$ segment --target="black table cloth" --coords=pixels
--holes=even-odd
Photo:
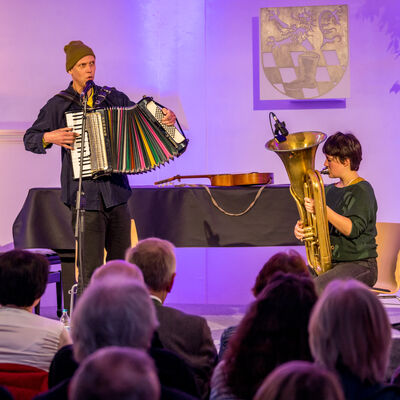
[[[161,187],[149,186],[135,187],[128,203],[131,215],[136,224],[139,239],[150,237],[157,237],[171,241],[176,247],[287,246],[300,244],[294,236],[293,231],[298,215],[295,203],[291,196],[287,185],[271,185],[265,187],[255,204],[246,214],[237,217],[224,214],[213,205],[209,195],[204,187]],[[14,244],[16,248],[48,248],[57,251],[74,249],[74,240],[69,209],[60,201],[60,188],[32,188],[29,192],[24,204],[13,225]],[[260,187],[252,186],[250,187],[210,187],[210,192],[220,207],[231,213],[239,213],[247,208],[254,199]]]

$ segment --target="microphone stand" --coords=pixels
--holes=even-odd
[[[88,99],[87,92],[82,99],[83,108],[82,125],[81,152],[79,171],[79,175],[78,188],[76,198],[76,203],[75,210],[76,214],[75,227],[75,242],[76,246],[75,250],[76,268],[78,271],[78,286],[79,290],[78,293],[81,294],[83,290],[83,277],[82,273],[83,257],[83,247],[84,217],[85,210],[82,207],[82,196],[84,196],[82,189],[83,162],[85,146],[86,130],[87,105]],[[79,285],[79,279],[82,282]]]

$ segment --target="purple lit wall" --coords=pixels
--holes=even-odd
[[[30,187],[59,187],[60,158],[58,149],[52,149],[45,157],[24,152],[20,133],[32,123],[40,109],[51,96],[68,85],[63,47],[70,40],[81,39],[93,48],[97,57],[96,83],[115,86],[137,101],[143,94],[152,96],[175,111],[191,142],[187,152],[173,163],[151,174],[131,178],[132,185],[151,184],[155,181],[178,174],[233,173],[257,171],[275,172],[275,183],[289,183],[279,157],[263,148],[271,135],[268,123],[268,111],[275,111],[291,131],[316,130],[331,134],[338,130],[354,132],[362,142],[364,155],[359,174],[372,183],[379,204],[378,221],[400,222],[398,163],[400,94],[395,84],[400,78],[400,59],[396,57],[400,35],[400,27],[396,17],[400,11],[398,0],[354,0],[350,1],[292,0],[136,0],[97,0],[60,2],[48,0],[3,2],[0,2],[0,164],[0,181],[2,185],[0,200],[0,246],[12,241],[11,227]],[[258,67],[254,62],[254,21],[261,7],[315,5],[349,4],[351,95],[344,108],[291,108],[289,103],[275,103],[276,109],[255,110],[253,80]],[[277,248],[219,249],[178,249],[178,274],[175,291],[171,294],[170,302],[245,304],[250,298],[249,291],[258,269]],[[319,151],[316,162],[318,168],[323,165],[323,157]],[[225,285],[228,276],[231,285]]]

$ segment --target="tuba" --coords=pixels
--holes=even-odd
[[[331,268],[331,251],[324,186],[320,173],[314,169],[315,159],[315,155],[318,145],[326,139],[326,134],[319,132],[309,132],[300,132],[289,134],[281,141],[274,139],[267,142],[265,146],[268,150],[273,151],[282,159],[290,181],[290,192],[295,200],[304,229],[305,235],[304,239],[308,263],[318,276]],[[304,197],[314,198],[315,214],[308,213],[304,206]]]

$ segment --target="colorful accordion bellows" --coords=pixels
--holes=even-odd
[[[150,98],[146,97],[132,107],[116,107],[91,110],[87,112],[84,158],[84,165],[82,177],[97,177],[113,173],[123,173],[134,174],[147,172],[179,156],[185,151],[188,142],[181,129],[180,131],[174,126],[168,126],[160,122],[163,116],[161,107]],[[71,153],[74,175],[75,180],[79,177],[79,167],[81,153],[82,131],[82,112],[66,112],[67,127],[72,127],[75,132],[80,133],[75,142],[74,148]]]

